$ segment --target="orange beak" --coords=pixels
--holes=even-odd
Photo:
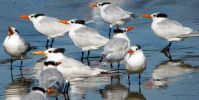
[[[92,3],[94,4],[89,4],[89,6],[93,8],[98,7],[97,4]]]
[[[38,51],[31,53],[37,55],[42,55],[46,56],[47,54],[43,51]]]
[[[57,92],[58,91],[54,88],[48,88],[47,93],[49,94],[53,94]]]
[[[60,22],[58,23],[66,24],[70,24],[70,21],[68,20],[61,20],[57,22]]]
[[[25,19],[30,19],[29,16],[25,15],[21,15],[23,16],[20,16],[20,18]]]
[[[133,54],[135,52],[133,50],[129,49],[128,52],[129,54]]]
[[[132,26],[128,26],[127,28],[127,32],[131,31],[132,30],[136,28]]]
[[[143,14],[144,19],[145,18],[147,18],[151,19],[152,18],[151,14]]]

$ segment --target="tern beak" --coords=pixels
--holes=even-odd
[[[133,54],[135,52],[133,50],[129,49],[128,52],[129,54]]]
[[[131,31],[132,30],[136,28],[132,26],[128,26],[127,28],[127,32]]]
[[[147,18],[151,19],[152,18],[151,14],[143,14],[144,19],[145,18]]]
[[[23,16],[20,16],[20,18],[25,19],[30,19],[29,16],[25,15],[21,15]]]
[[[42,55],[46,56],[47,54],[43,51],[38,51],[31,53],[37,55]]]
[[[47,93],[49,94],[53,94],[57,92],[58,91],[54,88],[48,88]]]
[[[61,20],[57,22],[60,22],[58,23],[66,24],[70,24],[70,21],[68,20]]]
[[[89,6],[93,8],[97,7],[97,4],[93,3],[94,4],[89,4]]]

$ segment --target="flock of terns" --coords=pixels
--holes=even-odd
[[[34,28],[40,33],[46,36],[47,38],[46,46],[48,49],[44,51],[39,51],[33,52],[33,54],[46,56],[47,58],[44,63],[44,67],[39,77],[39,87],[33,87],[31,92],[27,95],[22,98],[22,100],[47,100],[46,94],[51,93],[58,91],[61,93],[68,93],[70,84],[71,82],[84,79],[84,78],[93,77],[97,76],[101,74],[107,74],[116,73],[118,70],[108,70],[97,68],[92,68],[88,65],[83,64],[84,52],[88,50],[87,60],[89,57],[91,49],[92,50],[103,48],[99,62],[106,62],[110,63],[112,69],[112,63],[118,63],[118,68],[120,65],[120,61],[124,60],[126,70],[128,74],[129,84],[130,86],[130,74],[139,74],[139,84],[141,84],[140,81],[141,74],[146,68],[146,58],[141,48],[142,47],[138,45],[130,46],[130,40],[127,36],[126,33],[131,31],[136,27],[130,26],[124,28],[120,28],[120,26],[125,24],[129,20],[137,18],[145,18],[152,19],[151,27],[154,33],[161,38],[166,40],[170,43],[166,47],[161,50],[165,55],[171,59],[170,51],[170,47],[172,43],[177,41],[181,41],[186,38],[195,36],[199,36],[198,32],[184,26],[178,22],[167,18],[168,17],[165,13],[161,13],[145,14],[142,16],[138,16],[131,12],[129,12],[109,2],[99,2],[88,5],[91,7],[94,8],[99,8],[101,17],[104,21],[110,24],[109,35],[109,39],[103,36],[96,30],[90,27],[86,26],[90,21],[87,22],[83,20],[78,19],[66,20],[62,20],[55,18],[46,16],[43,14],[33,14],[20,16],[20,18],[26,19],[30,20],[33,24]],[[11,56],[11,69],[12,65],[13,59],[21,59],[21,65],[23,64],[23,60],[27,52],[31,50],[30,44],[22,38],[19,34],[18,30],[14,27],[8,27],[8,35],[5,39],[3,43],[4,48],[6,53]],[[65,36],[68,35],[77,47],[81,48],[82,51],[81,62],[72,58],[66,57],[64,54],[65,48],[52,48],[54,40],[54,38]],[[111,34],[113,26],[117,27],[113,30],[114,34],[111,39]],[[49,43],[50,39],[52,39],[50,45]]]

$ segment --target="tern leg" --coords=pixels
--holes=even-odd
[[[50,45],[51,49],[54,41],[54,38],[53,37]]]
[[[160,51],[165,54],[165,56],[169,58],[169,60],[173,60],[172,59],[170,52],[170,48],[172,44],[172,42],[171,42],[164,48],[162,48],[164,49]]]
[[[113,64],[111,62],[111,69],[113,69]]]
[[[91,50],[88,50],[87,59],[89,59],[90,51]]]
[[[118,70],[120,66],[120,63],[118,63]]]
[[[100,63],[103,61],[104,55],[102,54],[100,59],[99,62]]]
[[[11,65],[10,69],[12,70],[13,69],[12,65],[13,61],[12,57],[10,60]]]
[[[81,60],[83,64],[84,51],[82,51],[82,53]]]
[[[141,75],[139,73],[139,87],[141,84]]]
[[[128,85],[130,86],[131,85],[130,80],[130,75],[128,73]]]
[[[168,42],[170,43],[160,51],[164,53],[166,52],[169,52],[170,51],[170,47],[172,44],[172,42]]]
[[[20,70],[22,70],[23,64],[23,60],[21,58],[21,63]]]
[[[49,39],[47,37],[46,48],[48,48]]]
[[[109,29],[109,40],[111,37],[111,26]]]

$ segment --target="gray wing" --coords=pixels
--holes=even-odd
[[[108,41],[108,39],[102,36],[95,30],[91,28],[87,27],[83,27],[79,29],[75,31],[74,31],[76,35],[74,38],[75,40],[80,41],[81,41],[80,45],[83,47],[90,46],[100,46],[105,45]]]
[[[114,5],[111,5],[107,7],[104,11],[106,15],[112,17],[112,19],[118,20],[123,19],[129,18],[131,16],[129,15],[133,13],[124,10],[119,7]]]
[[[128,46],[128,41],[126,39],[118,38],[114,38],[108,42],[104,47],[104,49],[103,54],[110,53],[112,52],[119,51],[127,49],[129,45]]]
[[[61,23],[57,22],[59,21],[59,19],[51,17],[45,16],[45,18],[44,18],[40,21],[41,27],[42,25],[44,30],[45,28],[49,30],[49,29],[54,32],[57,33],[61,31],[61,32],[65,31],[65,32],[69,31],[69,25],[65,25]]]
[[[174,37],[181,37],[181,36],[189,34],[193,32],[193,30],[192,29],[188,27],[184,27],[183,25],[176,21],[168,19],[166,19],[162,21],[158,23],[157,23],[159,27],[159,29],[163,30],[161,31],[167,33],[169,36],[169,34],[173,36]]]
[[[31,91],[30,93],[22,98],[22,100],[47,100],[47,99],[44,94],[43,96],[42,94],[35,91]]]

